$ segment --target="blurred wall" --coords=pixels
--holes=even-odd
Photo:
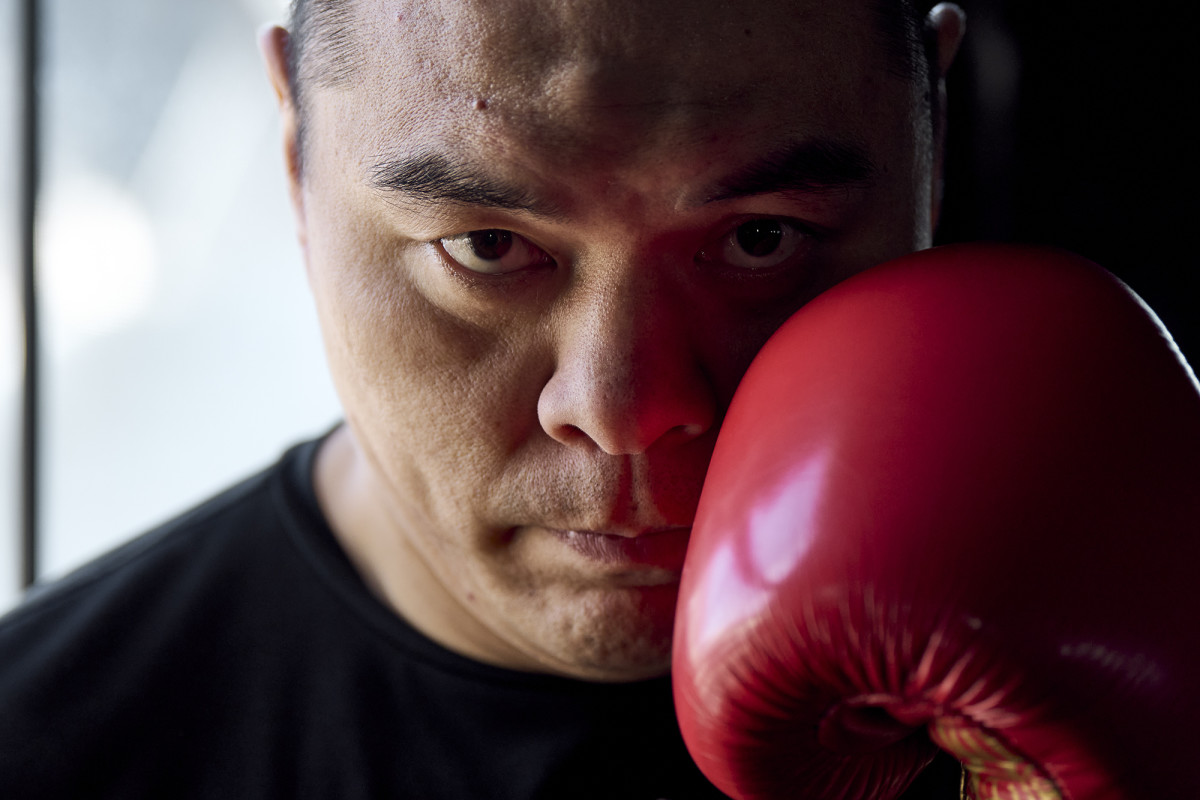
[[[939,241],[994,239],[1052,244],[1081,253],[1117,274],[1156,310],[1194,366],[1200,359],[1200,261],[1190,247],[1200,209],[1196,191],[1197,126],[1191,120],[1200,90],[1194,30],[1194,4],[1174,2],[1102,3],[1074,0],[964,0],[969,19],[966,47],[950,78],[950,159],[945,210]]]
[[[338,419],[287,200],[274,99],[263,75],[254,39],[258,25],[283,16],[283,0],[44,0],[43,127],[44,167],[38,229],[44,387],[41,568],[45,578],[55,577],[274,460],[288,444],[323,432]],[[11,380],[0,384],[0,414],[16,401]],[[9,453],[18,439],[6,416],[5,444]]]
[[[19,24],[16,0],[0,0],[0,610],[14,603],[19,595],[19,504],[20,390],[23,335],[20,304],[18,215],[19,51]]]

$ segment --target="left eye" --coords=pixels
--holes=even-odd
[[[808,240],[808,234],[796,225],[782,220],[767,218],[746,221],[704,249],[700,255],[705,261],[716,261],[742,269],[753,270],[767,269],[783,263],[796,254]]]
[[[449,257],[468,270],[475,272],[494,275],[511,273],[533,266],[552,263],[550,256],[523,237],[511,231],[500,229],[482,229],[439,239],[438,243]]]

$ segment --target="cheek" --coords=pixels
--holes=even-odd
[[[426,298],[413,253],[376,243],[381,237],[360,232],[353,236],[315,237],[310,246],[311,277],[334,381],[348,417],[393,483],[411,484],[414,469],[426,484],[440,472],[456,473],[455,483],[470,483],[497,472],[505,456],[519,445],[536,423],[536,365],[536,344],[527,338],[518,341],[498,330],[467,323]]]

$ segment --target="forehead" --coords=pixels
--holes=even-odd
[[[328,111],[338,122],[342,138],[357,137],[367,152],[536,147],[539,160],[563,165],[627,161],[701,145],[710,149],[723,141],[776,139],[871,129],[883,95],[910,97],[909,86],[892,68],[869,0],[518,0],[385,0],[361,4],[356,27],[366,58],[350,88],[338,91]]]

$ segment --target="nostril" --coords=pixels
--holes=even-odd
[[[563,424],[556,427],[553,433],[553,437],[564,444],[577,444],[592,443],[592,438],[581,428],[573,424]]]
[[[672,426],[655,426],[652,421],[637,418],[633,414],[609,419],[595,418],[592,425],[561,422],[546,429],[553,439],[565,445],[596,447],[611,455],[630,455],[643,453],[655,446],[679,446],[701,437],[708,432],[711,426],[703,423],[685,423]]]
[[[541,390],[537,407],[538,420],[546,434],[559,443],[575,447],[595,447],[610,455],[631,455],[644,453],[654,446],[679,446],[702,437],[711,430],[715,413],[713,393],[698,369],[681,370],[678,364],[664,365],[659,357],[636,367],[603,369],[595,361],[578,358],[560,362]]]

